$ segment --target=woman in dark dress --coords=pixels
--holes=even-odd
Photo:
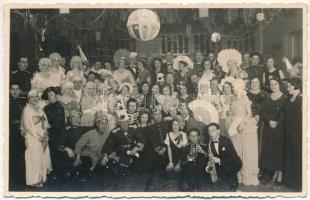
[[[141,109],[142,108],[149,110],[150,109],[151,99],[150,84],[147,82],[143,82],[145,83],[142,83],[140,87],[140,91],[139,93],[143,95],[144,99],[143,100],[142,105]]]
[[[167,173],[168,172],[172,172],[179,173],[181,169],[181,157],[184,150],[188,142],[187,138],[187,134],[184,132],[180,131],[180,128],[178,120],[173,120],[172,123],[172,131],[168,133],[164,142],[167,146],[168,157],[169,159],[169,163],[166,168]]]
[[[56,95],[60,93],[59,89],[54,87],[50,87],[45,90],[43,95],[42,98],[44,99],[48,99],[48,104],[44,107],[44,111],[47,117],[50,127],[48,130],[50,154],[51,154],[51,159],[53,170],[54,175],[58,176],[62,175],[62,170],[61,168],[62,164],[60,159],[58,159],[62,156],[62,152],[59,149],[60,143],[60,139],[65,132],[66,125],[65,124],[65,114],[64,109],[62,105],[57,99]]]
[[[150,129],[150,125],[151,117],[149,112],[144,110],[139,113],[138,123],[138,127],[136,131],[138,131],[145,140],[145,142],[142,154],[141,159],[140,158],[136,164],[138,165],[137,168],[139,168],[143,170],[146,170],[146,167],[149,161],[150,156],[152,156],[152,151],[150,142],[147,138],[148,135],[151,130]]]
[[[284,160],[284,141],[285,143],[284,131],[285,105],[288,98],[281,92],[280,87],[280,80],[274,78],[270,80],[271,95],[268,94],[265,100],[263,105],[262,112],[264,123],[262,143],[262,169],[273,173],[272,183],[276,183],[280,184],[282,181],[282,176]]]
[[[291,188],[297,191],[301,191],[302,187],[302,100],[301,87],[302,81],[298,78],[294,78],[288,81],[288,91],[290,95],[290,98],[287,103],[285,109],[286,113],[285,122],[285,134],[286,138],[285,149],[285,160],[283,181],[286,186]]]
[[[259,162],[259,167],[261,166],[261,162],[262,142],[262,132],[263,128],[261,127],[263,126],[262,115],[261,117],[262,111],[263,103],[266,96],[266,92],[262,90],[261,89],[261,85],[259,79],[260,78],[255,77],[251,80],[250,85],[250,89],[247,94],[250,101],[252,102],[251,107],[252,114],[258,124],[258,142]]]
[[[157,81],[157,76],[159,73],[166,74],[166,70],[163,68],[162,61],[160,58],[154,58],[152,62],[152,63],[151,67],[152,65],[151,71],[152,69],[152,83],[156,83]]]
[[[274,66],[275,62],[274,59],[275,58],[271,56],[267,58],[267,68],[263,74],[263,82],[266,89],[266,90],[270,91],[270,81],[272,78],[276,78],[281,80],[285,78],[284,75],[284,73],[279,69]]]

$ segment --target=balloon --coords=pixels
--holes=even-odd
[[[129,35],[135,39],[143,41],[148,41],[154,39],[158,34],[160,30],[160,20],[157,14],[151,10],[147,9],[140,9],[133,11],[128,18],[127,26],[129,34]]]
[[[211,41],[214,42],[219,42],[221,38],[221,37],[220,33],[216,32],[212,33],[211,37]]]
[[[263,21],[265,17],[264,14],[265,13],[257,13],[256,18],[258,21]]]

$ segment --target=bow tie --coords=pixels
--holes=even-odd
[[[212,143],[219,143],[219,141],[217,140],[212,140]]]

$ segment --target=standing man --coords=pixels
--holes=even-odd
[[[25,56],[20,56],[19,59],[18,64],[18,70],[13,71],[11,75],[11,84],[14,83],[18,84],[21,91],[20,95],[26,97],[27,93],[29,92],[31,88],[31,84],[32,74],[28,71],[28,67],[29,63],[28,62],[28,58]]]
[[[261,85],[263,82],[263,74],[265,70],[265,68],[264,66],[260,64],[261,57],[260,54],[255,52],[251,54],[251,66],[246,69],[246,71],[248,75],[248,79],[251,80],[255,77],[258,77],[260,81]]]
[[[203,64],[205,57],[201,51],[196,51],[195,53],[195,57],[194,68],[196,75],[197,73],[200,78],[204,72],[205,69],[204,68]]]
[[[9,117],[10,121],[9,129],[10,127],[9,138],[9,171],[10,183],[21,185],[25,185],[24,179],[25,175],[25,148],[26,150],[24,137],[22,137],[20,130],[22,110],[26,104],[26,98],[20,96],[21,90],[18,84],[14,83],[10,87],[9,110]]]

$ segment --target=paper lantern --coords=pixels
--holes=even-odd
[[[219,42],[221,38],[221,37],[220,33],[216,32],[212,33],[211,37],[211,41],[214,42]]]
[[[264,13],[260,12],[262,13],[257,13],[256,17],[257,21],[263,21],[265,18]]]
[[[138,9],[131,13],[128,19],[127,25],[128,31],[130,36],[138,40],[144,41],[148,41],[153,39],[158,35],[160,28],[160,20],[157,14],[151,10],[147,9]]]

